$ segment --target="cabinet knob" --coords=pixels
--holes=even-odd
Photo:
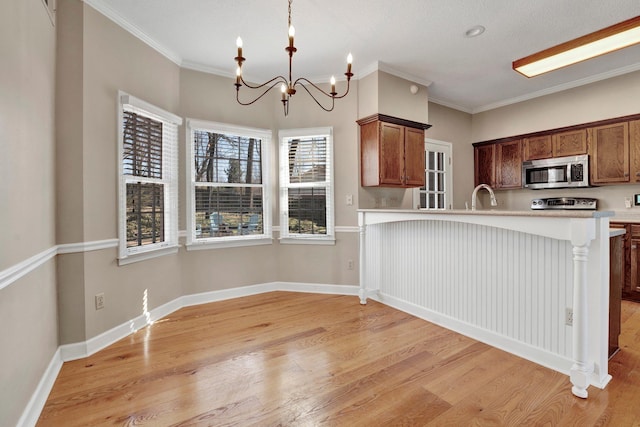
[[[637,249],[637,245],[634,244],[632,245],[631,246],[632,249]]]

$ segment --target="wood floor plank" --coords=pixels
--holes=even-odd
[[[282,292],[274,292],[184,308],[87,358],[64,364],[38,421],[38,426],[334,426],[453,425],[640,426],[640,314],[639,304],[623,301],[621,349],[611,360],[610,371],[614,378],[604,391],[590,386],[587,401],[572,396],[568,377],[373,301],[362,307],[356,297]]]

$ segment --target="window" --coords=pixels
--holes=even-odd
[[[280,133],[280,232],[282,242],[309,243],[326,243],[333,244],[335,240],[334,227],[332,128],[284,130]]]
[[[178,239],[177,222],[177,128],[182,122],[181,118],[124,93],[120,93],[118,137],[119,161],[119,265],[164,254],[177,252]]]
[[[271,142],[271,131],[233,126],[217,123],[194,120],[188,120],[187,133],[187,152],[189,180],[188,185],[187,244],[189,249],[202,249],[213,246],[235,246],[271,243],[270,211],[268,201],[267,173],[268,169],[266,152]]]
[[[415,204],[418,208],[427,209],[451,209],[452,191],[451,156],[451,144],[446,142],[431,140],[425,141],[425,154],[426,158],[425,165],[425,186],[414,190],[414,200],[418,199]]]

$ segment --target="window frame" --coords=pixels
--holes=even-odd
[[[308,244],[335,245],[335,200],[333,127],[318,127],[316,128],[284,129],[279,131],[279,205],[280,233],[279,242],[285,244]],[[326,231],[326,235],[289,233],[288,188],[299,188],[302,187],[321,187],[326,189]],[[303,184],[290,184],[289,179],[288,165],[289,151],[288,144],[290,140],[314,138],[318,137],[325,137],[327,141],[326,154],[326,171],[324,184],[307,183]]]
[[[178,238],[178,129],[182,124],[182,118],[176,115],[119,90],[117,106],[118,132],[118,156],[117,160],[118,168],[118,232],[119,236],[118,259],[118,265],[124,265],[169,254],[177,253],[179,245]],[[124,174],[123,156],[124,152],[124,111],[132,111],[144,116],[163,123],[163,133],[162,150],[163,154],[162,169],[163,178],[147,178]],[[126,199],[127,185],[131,182],[149,182],[163,185],[164,200],[163,205],[164,241],[141,246],[127,247],[127,239],[126,232],[127,226]]]
[[[272,139],[272,130],[254,128],[209,121],[187,118],[185,127],[186,169],[186,249],[190,251],[242,246],[269,245],[273,243],[271,213],[271,196],[272,186],[270,178],[270,162],[269,151]],[[262,234],[239,235],[201,238],[196,238],[195,219],[195,193],[196,184],[195,179],[193,134],[195,130],[260,139],[261,143],[261,156],[263,227]]]

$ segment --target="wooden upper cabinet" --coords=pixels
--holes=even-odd
[[[522,140],[514,140],[516,141],[505,142],[496,144],[496,172],[495,187],[501,189],[518,188],[522,187]]]
[[[559,157],[580,155],[587,154],[587,133],[586,129],[577,130],[558,133],[553,135],[553,157]]]
[[[591,160],[590,158],[591,184],[599,184],[622,183],[630,181],[630,169],[629,122],[622,122],[620,123],[610,124],[587,129],[591,144],[590,149]]]
[[[404,154],[404,127],[397,125],[380,122],[379,126],[380,138],[380,169],[379,180],[380,184],[392,185],[403,186],[404,166],[403,162]]]
[[[410,121],[380,114],[376,114],[356,121],[360,126],[361,178],[361,186],[396,187],[421,187],[425,185],[425,169],[424,132],[430,125]]]
[[[534,160],[551,158],[553,154],[552,135],[545,135],[541,136],[537,136],[523,139],[523,160]]]
[[[488,144],[474,147],[474,158],[475,170],[474,177],[475,185],[483,184],[487,184],[492,187],[495,187],[496,178],[495,161],[496,144]]]
[[[589,155],[590,185],[621,184],[627,183],[634,184],[640,183],[640,114],[626,116],[554,129],[549,129],[538,132],[474,143],[474,177],[475,185],[486,183],[497,189],[522,188],[521,163],[525,161],[572,156]]]
[[[630,170],[631,174],[630,180],[632,183],[636,183],[640,182],[640,120],[629,121],[629,139],[631,162]]]
[[[405,157],[404,161],[405,167],[405,185],[412,187],[421,187],[425,185],[425,171],[426,167],[425,162],[425,135],[424,130],[406,127],[405,130]]]

